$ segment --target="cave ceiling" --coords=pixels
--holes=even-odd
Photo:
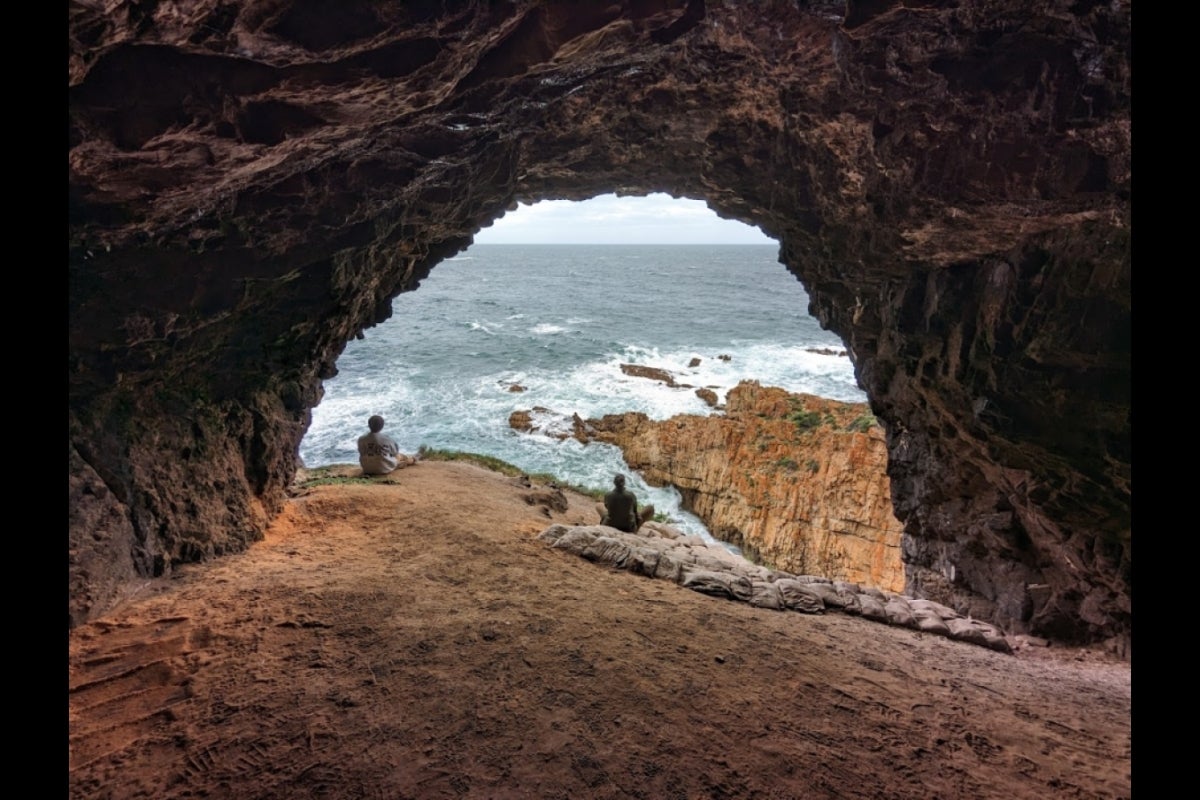
[[[814,316],[845,339],[874,410],[887,426],[893,495],[904,530],[909,589],[1007,626],[1069,640],[1128,639],[1131,627],[1131,296],[1130,3],[879,0],[872,2],[391,2],[134,2],[73,0],[69,5],[69,376],[72,622],[106,607],[129,576],[167,573],[175,564],[245,547],[279,510],[310,415],[346,341],[389,316],[392,301],[517,202],[659,192],[703,199],[721,215],[756,225],[780,242],[780,260],[805,284]]]

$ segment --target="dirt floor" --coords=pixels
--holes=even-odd
[[[525,502],[529,491],[516,480],[464,463],[423,462],[384,479],[313,487],[292,501],[265,540],[247,552],[185,569],[171,580],[144,583],[128,602],[69,636],[69,794],[75,798],[1038,798],[1117,798],[1131,795],[1131,666],[1088,651],[1026,647],[1013,656],[834,613],[816,616],[759,609],[694,593],[673,584],[600,567],[534,539],[551,522],[595,524],[594,500],[574,495],[565,514]]]

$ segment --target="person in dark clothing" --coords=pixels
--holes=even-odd
[[[636,496],[625,488],[626,478],[618,473],[614,478],[614,489],[605,495],[604,501],[605,513],[601,524],[612,527],[625,532],[634,532],[638,530],[642,521],[639,517],[638,513]]]

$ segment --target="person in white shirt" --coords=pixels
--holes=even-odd
[[[381,432],[384,426],[384,419],[378,415],[373,415],[368,422],[369,432],[358,438],[357,442],[360,464],[365,474],[372,475],[386,474],[401,466],[407,466],[417,463],[415,459],[401,453],[395,441]]]

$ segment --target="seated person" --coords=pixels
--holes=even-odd
[[[395,441],[381,432],[384,425],[384,419],[378,415],[374,415],[368,421],[369,433],[362,435],[357,441],[360,464],[365,474],[372,475],[386,474],[401,466],[408,466],[416,463],[414,459],[400,453],[399,447]]]
[[[639,514],[636,496],[625,488],[626,479],[624,475],[618,474],[614,477],[614,490],[609,492],[604,499],[604,509],[601,524],[626,532],[635,532],[639,529],[640,525],[653,515],[653,506],[648,507]]]

